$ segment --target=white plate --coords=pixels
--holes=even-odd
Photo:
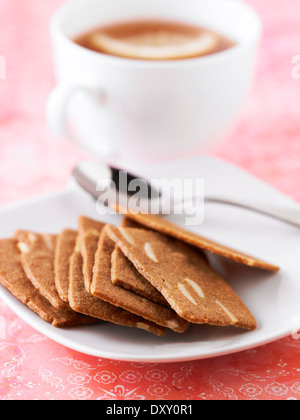
[[[201,228],[194,229],[209,237],[281,266],[281,272],[275,275],[213,258],[213,263],[249,307],[258,321],[258,329],[253,332],[246,332],[231,328],[227,329],[204,326],[192,326],[183,336],[169,331],[165,338],[159,338],[142,331],[106,324],[80,327],[59,330],[45,323],[4,289],[0,286],[0,297],[26,322],[34,328],[51,339],[70,348],[96,357],[139,362],[171,362],[201,359],[229,354],[259,346],[287,336],[300,325],[300,264],[299,260],[300,236],[298,229],[267,217],[238,208],[216,204],[207,204],[205,222]],[[17,228],[31,229],[42,232],[56,233],[67,227],[76,228],[78,216],[82,214],[97,218],[95,203],[87,194],[71,183],[65,190],[5,207],[0,210],[1,229],[0,237],[11,237]],[[182,176],[204,177],[208,188],[212,188],[212,180],[216,178],[216,169],[225,189],[249,196],[259,190],[261,200],[287,208],[287,204],[295,208],[296,204],[264,184],[231,166],[218,161],[202,157],[183,161],[144,170],[145,175],[157,177],[169,176],[184,177]],[[120,222],[120,216],[107,216],[103,221],[115,224]],[[243,188],[247,182],[247,191]],[[179,224],[183,221],[177,218]]]

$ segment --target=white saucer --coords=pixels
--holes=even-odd
[[[251,310],[258,321],[258,329],[253,332],[246,332],[232,328],[226,329],[204,326],[192,326],[183,336],[169,331],[165,338],[159,338],[142,331],[107,324],[88,326],[59,330],[47,324],[0,286],[0,296],[22,319],[44,335],[61,344],[77,351],[102,358],[140,362],[171,362],[201,359],[224,355],[256,347],[282,338],[289,335],[300,326],[300,234],[299,229],[261,215],[239,208],[217,204],[206,204],[204,225],[194,230],[210,238],[280,266],[282,270],[277,274],[267,273],[224,261],[218,258],[212,258],[213,263]],[[95,201],[72,182],[65,190],[4,207],[0,210],[1,230],[1,238],[11,237],[16,229],[20,228],[43,232],[56,233],[67,227],[76,228],[78,215],[84,215],[99,219],[95,206]],[[147,169],[145,175],[156,177],[170,176],[183,177],[204,177],[208,186],[210,180],[216,177],[216,169],[225,188],[231,188],[237,194],[239,182],[246,178],[249,196],[259,190],[264,202],[273,201],[276,194],[276,205],[286,207],[288,203],[295,206],[290,200],[259,181],[234,168],[237,177],[235,185],[230,185],[226,180],[227,173],[232,173],[233,167],[218,161],[202,157]],[[120,224],[120,216],[105,216],[100,219],[113,224]],[[245,194],[243,183],[239,186],[241,193]],[[175,222],[183,223],[178,216]]]

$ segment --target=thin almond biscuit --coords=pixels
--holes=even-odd
[[[130,261],[129,261],[118,247],[116,247],[112,256],[112,282],[116,285],[132,291],[136,293],[141,296],[165,306],[169,307],[169,305],[161,294],[138,272]],[[124,217],[121,224],[121,227],[130,228],[143,228],[143,226],[139,224],[128,218]]]
[[[105,230],[109,236],[130,260],[141,274],[156,288],[160,291],[173,309],[183,318],[190,322],[200,324],[207,324],[219,326],[227,326],[231,325],[250,330],[255,330],[258,324],[249,310],[225,281],[215,272],[210,268],[205,259],[181,242],[173,240],[159,233],[137,229],[126,229],[126,236],[123,229],[110,226]],[[135,244],[127,239],[128,234]]]
[[[121,227],[129,228],[133,228],[140,229],[138,228],[147,229],[144,226],[136,222],[128,217],[124,217],[121,223]]]
[[[125,216],[122,221],[121,226],[122,227],[133,228],[138,229],[151,230],[155,232],[156,230],[151,229],[146,227],[146,226],[136,222],[128,217]],[[205,259],[208,264],[210,264],[210,262],[205,251],[206,250],[203,250],[198,247],[192,246],[194,245],[189,244],[189,246],[203,258]]]
[[[76,243],[76,241],[79,233],[73,230],[67,229],[62,231],[58,236],[55,253],[55,282],[56,288],[60,297],[64,302],[68,303],[69,278],[70,264],[70,258],[73,254]]]
[[[112,283],[115,285],[132,291],[139,295],[144,297],[150,300],[165,306],[169,307],[169,305],[165,299],[160,292],[156,289],[138,272],[134,266],[122,252],[119,247],[116,247],[112,255],[112,273],[111,271]]]
[[[0,240],[0,283],[13,295],[22,303],[26,305],[42,319],[57,328],[63,328],[77,325],[94,323],[97,320],[75,313],[72,309],[61,310],[55,309],[40,293],[33,285],[26,275],[21,263],[21,255],[15,239],[7,239],[3,240]]]
[[[145,330],[158,336],[164,336],[166,332],[166,329],[133,314],[114,306],[95,297],[89,294],[86,290],[82,271],[83,267],[83,261],[81,253],[75,250],[70,261],[70,269],[69,300],[71,307],[77,312],[119,325],[137,328]]]
[[[25,273],[32,283],[47,300],[57,309],[67,309],[68,305],[61,299],[57,291],[55,283],[54,265],[55,251],[58,236],[54,235],[40,234],[21,230],[16,232],[15,237],[18,241],[18,247],[21,252],[21,260]]]
[[[165,234],[174,238],[185,242],[195,247],[223,257],[230,260],[247,266],[254,267],[273,272],[277,272],[281,269],[279,267],[251,256],[245,254],[239,251],[230,248],[226,246],[213,241],[204,237],[188,231],[180,227],[157,215],[145,214],[135,214],[128,209],[119,207],[117,210],[122,212],[122,214],[126,214],[126,217],[147,228]]]
[[[81,216],[78,221],[78,226],[79,230],[81,251],[83,258],[83,269],[85,286],[87,291],[90,292],[90,288],[93,280],[93,271],[95,259],[95,254],[97,250],[98,243],[101,231],[105,225],[102,223],[89,218],[84,216]]]
[[[181,318],[172,310],[142,297],[130,291],[114,285],[111,281],[111,260],[115,245],[107,235],[106,231],[107,227],[103,229],[99,242],[95,258],[94,276],[91,291],[93,295],[111,304],[122,308],[152,322],[180,333],[185,332],[189,325],[186,321]]]

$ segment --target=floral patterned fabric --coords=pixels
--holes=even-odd
[[[290,338],[256,349],[229,356],[202,361],[168,364],[140,364],[98,359],[81,354],[57,344],[36,332],[15,315],[4,303],[0,300],[0,398],[4,400],[42,399],[51,400],[69,399],[73,400],[216,399],[280,399],[291,400],[300,399],[300,342]],[[47,128],[44,115],[46,100],[55,83],[52,67],[51,47],[48,32],[48,22],[54,10],[61,4],[63,0],[46,0],[39,2],[32,0],[0,0],[0,55],[6,59],[6,79],[0,78],[0,205],[63,187],[67,183],[71,168],[87,156],[65,139],[55,140]],[[258,74],[251,94],[244,108],[239,122],[233,131],[212,153],[237,164],[270,183],[285,193],[300,201],[300,118],[299,114],[300,86],[296,64],[300,54],[299,29],[300,0],[289,0],[288,4],[280,0],[248,0],[262,15],[265,28],[258,65]]]

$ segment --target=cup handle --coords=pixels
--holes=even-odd
[[[104,90],[100,88],[96,89],[91,87],[81,86],[74,84],[60,84],[51,93],[47,103],[46,112],[47,120],[50,127],[54,134],[61,137],[65,136],[67,137],[80,147],[83,147],[80,141],[71,130],[68,123],[68,111],[73,98],[78,93],[83,92],[87,94],[100,105],[104,105],[106,101],[106,95]],[[101,155],[106,158],[112,158],[116,153],[116,146],[111,143],[113,142],[107,142],[107,144],[103,145]],[[96,152],[87,146],[84,148],[93,154]],[[99,149],[102,144],[98,144]]]

